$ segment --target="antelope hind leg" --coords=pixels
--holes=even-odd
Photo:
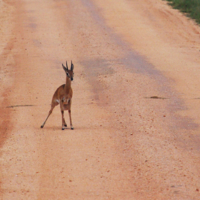
[[[55,106],[59,104],[57,103],[58,104],[53,104],[52,103],[51,108],[47,117],[44,122],[41,126],[41,128],[43,128],[50,115],[51,115]]]
[[[43,128],[45,124],[52,112],[52,108],[49,112],[49,113],[43,124],[42,123],[41,128]]]

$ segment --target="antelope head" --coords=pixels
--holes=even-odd
[[[67,62],[66,60],[66,68],[62,63],[62,66],[65,72],[67,77],[72,81],[73,81],[74,74],[73,70],[74,68],[74,66],[71,60],[71,68],[69,71]]]

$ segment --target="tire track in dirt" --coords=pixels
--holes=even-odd
[[[14,71],[13,67],[15,63],[15,60],[13,56],[13,48],[15,41],[15,37],[13,34],[15,26],[13,23],[13,19],[16,14],[15,11],[14,7],[9,4],[9,1],[0,1],[0,7],[1,11],[0,16],[0,21],[1,25],[0,30],[1,39],[0,54],[0,59],[1,63],[0,70],[0,80],[1,84],[0,93],[1,94],[0,101],[0,148],[1,150],[3,146],[5,142],[9,136],[10,131],[11,131],[13,126],[12,123],[12,112],[5,106],[9,105],[10,100],[9,97],[10,97],[12,82],[13,84],[15,69]],[[3,175],[2,168],[0,168],[0,198],[2,198],[3,191],[1,187],[2,179]],[[1,151],[0,152],[0,156],[2,156],[3,152]]]
[[[172,161],[167,161],[167,164],[173,173],[169,173],[167,179],[172,181],[174,176],[177,177],[177,181],[180,179],[182,173],[190,173],[190,176],[192,176],[191,172],[188,169],[190,166],[186,166],[183,171],[180,170],[178,175],[173,168],[173,166],[179,166],[178,168],[183,168],[180,166],[179,162],[182,163],[184,162],[181,154],[188,154],[188,159],[192,152],[194,160],[191,160],[191,163],[194,163],[197,155],[194,156],[194,152],[191,151],[193,148],[197,150],[198,149],[198,140],[188,137],[188,131],[197,131],[198,125],[194,123],[192,119],[175,114],[179,111],[185,109],[183,100],[178,98],[179,94],[173,91],[170,86],[166,87],[169,83],[164,82],[164,88],[161,85],[158,86],[155,82],[151,80],[151,84],[149,80],[145,80],[147,77],[140,78],[134,77],[133,79],[133,73],[132,78],[134,82],[131,82],[131,79],[128,79],[126,81],[135,85],[133,90],[138,95],[131,98],[131,94],[127,95],[127,92],[124,92],[129,90],[120,89],[120,87],[114,86],[115,80],[119,80],[122,86],[123,79],[123,75],[125,78],[127,74],[122,68],[126,67],[122,61],[121,68],[115,66],[119,66],[118,59],[117,62],[113,62],[115,59],[112,58],[115,56],[115,53],[121,56],[124,52],[118,52],[118,46],[112,43],[104,47],[109,50],[112,49],[112,55],[105,55],[104,52],[99,49],[98,43],[95,44],[95,41],[100,41],[100,35],[106,35],[104,41],[110,40],[106,39],[110,37],[105,32],[101,30],[99,32],[95,32],[90,27],[92,27],[84,24],[79,27],[77,24],[81,20],[74,21],[73,24],[76,24],[77,30],[82,28],[85,34],[83,34],[84,39],[86,38],[88,41],[85,45],[82,41],[85,41],[82,39],[74,44],[79,44],[79,48],[81,43],[83,47],[86,46],[88,50],[91,42],[95,47],[95,51],[90,50],[88,53],[85,52],[85,57],[89,58],[91,54],[91,51],[94,57],[82,63],[84,65],[86,70],[89,67],[91,76],[88,77],[95,89],[93,90],[99,94],[97,99],[101,102],[102,106],[106,106],[107,103],[107,109],[109,107],[108,102],[114,102],[114,99],[117,99],[117,96],[119,97],[117,104],[110,107],[114,107],[113,114],[115,115],[115,119],[117,119],[120,124],[117,128],[118,130],[123,131],[121,124],[125,129],[129,126],[123,119],[117,119],[118,118],[114,113],[116,113],[116,108],[123,110],[123,109],[128,110],[125,112],[117,113],[121,117],[126,116],[127,121],[132,122],[133,119],[127,120],[128,116],[130,116],[130,108],[134,106],[134,103],[125,103],[126,106],[122,109],[120,104],[123,105],[124,103],[120,103],[121,97],[128,96],[131,99],[142,99],[142,94],[149,94],[150,97],[152,94],[159,94],[165,97],[167,96],[171,100],[166,102],[152,102],[146,101],[146,104],[148,102],[149,106],[145,114],[143,113],[145,109],[142,109],[143,112],[139,111],[136,116],[141,116],[134,120],[138,122],[135,124],[135,130],[138,129],[140,133],[145,132],[149,134],[149,131],[155,134],[159,132],[164,132],[161,134],[160,140],[164,136],[165,139],[159,142],[169,150],[171,158],[163,152],[163,156]],[[89,11],[94,8],[94,5],[87,2],[86,7],[88,6],[90,8],[88,9],[89,12],[83,11],[84,14],[79,18],[86,19],[85,15],[90,15],[88,13],[90,13],[92,16],[98,12]],[[100,24],[101,27],[104,27],[105,30],[105,24],[102,23],[103,20],[99,16],[93,18],[98,19],[98,25]],[[195,191],[195,185],[198,185],[198,179],[196,179],[190,188],[190,191]],[[160,165],[158,171],[162,168],[163,171],[166,171],[166,174],[169,169],[165,168],[165,166],[157,160]],[[140,105],[139,108],[144,108],[148,106],[144,104],[143,106],[140,102],[135,102],[135,105]],[[101,69],[97,70],[94,66],[99,66],[100,67],[103,62],[103,75]],[[123,74],[121,77],[113,75],[117,71]],[[184,188],[180,188],[180,192],[182,192],[182,197],[184,197],[186,194],[184,191]],[[153,127],[158,126],[154,124],[162,124],[162,128],[159,130],[158,127]],[[180,160],[178,162],[173,155],[180,156]],[[181,182],[185,182],[185,185],[183,187],[187,187],[186,185],[187,179],[180,181]],[[76,7],[74,13],[81,13]],[[144,138],[143,138],[143,144],[140,143],[140,145],[146,144],[148,146]],[[160,121],[158,116],[163,116],[163,121]],[[195,166],[193,170],[198,174],[198,170]],[[109,99],[109,93],[106,92],[106,90],[112,91]],[[145,137],[149,138],[152,143],[157,144],[146,135]],[[131,128],[126,130],[130,130],[125,133],[131,133]],[[99,96],[107,97],[107,99],[103,98],[100,99]],[[148,112],[154,114],[150,117]],[[102,56],[105,60],[101,60],[100,56]],[[178,145],[180,149],[178,151],[176,150]],[[146,122],[151,121],[153,122],[148,124]],[[122,141],[119,146],[123,146]],[[90,34],[87,35],[87,29]],[[135,113],[138,107],[135,107]],[[150,144],[149,149],[153,147]],[[70,14],[71,17],[76,15]],[[95,56],[98,58],[96,60],[94,59]],[[126,48],[122,50],[126,52]],[[115,98],[113,94],[117,94]],[[161,77],[160,82],[163,82]],[[85,32],[83,26],[85,25]],[[115,67],[112,69],[111,65]],[[172,162],[173,164],[170,165],[170,162]],[[75,48],[75,51],[79,51]],[[133,65],[130,61],[130,65]],[[158,87],[162,87],[159,90]],[[167,119],[164,119],[166,115]],[[113,80],[112,76],[115,77]],[[153,178],[150,176],[149,179]],[[114,37],[116,40],[116,35]],[[97,85],[99,89],[97,90]],[[162,141],[167,141],[166,143]],[[163,149],[159,147],[160,150]],[[108,79],[111,79],[109,82]],[[143,89],[146,87],[146,90]],[[140,91],[137,89],[140,88]],[[154,88],[154,91],[151,89]],[[168,127],[165,126],[168,124]],[[157,132],[154,132],[157,129]],[[130,148],[133,147],[130,145]],[[141,182],[141,185],[144,184]],[[95,34],[95,38],[93,38]],[[98,74],[98,78],[96,78]],[[142,84],[140,80],[142,80]],[[120,93],[119,91],[123,91]],[[170,134],[170,136],[166,136]],[[115,87],[118,89],[116,90]],[[165,108],[161,107],[164,106]],[[108,85],[105,84],[108,83]],[[161,111],[161,113],[158,110]],[[162,172],[159,172],[161,174]],[[178,183],[175,184],[178,185]]]
[[[0,51],[1,53],[0,58],[1,62],[0,73],[1,88],[0,93],[1,91],[1,96],[0,100],[1,100],[0,114],[1,124],[0,123],[1,131],[0,142],[0,146],[1,148],[3,144],[7,137],[8,129],[10,129],[12,125],[11,126],[10,116],[11,114],[9,109],[6,109],[6,105],[9,105],[9,97],[11,90],[10,86],[11,87],[13,80],[13,78],[14,70],[10,70],[15,63],[14,62],[14,57],[12,56],[12,52],[15,41],[14,36],[12,33],[14,29],[14,27],[12,26],[14,11],[13,7],[5,3],[6,1],[4,2],[0,2],[0,7],[2,12],[1,15],[1,25],[0,34],[2,35],[1,39],[2,39],[1,43],[2,45]],[[10,25],[7,24],[10,23]]]
[[[82,1],[86,9],[80,8],[72,4],[69,15],[72,19],[69,26],[72,32],[71,40],[74,42],[74,52],[78,52],[80,64],[84,65],[86,70],[90,69],[89,74],[84,74],[88,79],[94,88],[95,98],[100,105],[110,111],[113,115],[110,120],[114,123],[112,126],[116,128],[115,132],[127,133],[120,138],[114,140],[116,144],[121,147],[118,153],[123,151],[123,149],[127,149],[126,153],[123,158],[125,161],[129,149],[133,149],[133,143],[127,144],[127,141],[133,141],[126,135],[137,132],[142,135],[135,136],[133,140],[137,142],[137,153],[140,160],[135,159],[139,163],[148,158],[155,159],[153,163],[158,163],[156,167],[148,166],[151,170],[144,169],[141,165],[135,168],[139,171],[143,168],[143,173],[148,175],[146,177],[148,181],[153,179],[151,184],[155,184],[152,189],[154,196],[158,195],[155,188],[161,188],[160,196],[168,194],[168,190],[173,190],[171,186],[161,181],[157,186],[155,179],[150,175],[155,174],[159,175],[170,184],[176,181],[175,185],[179,185],[184,182],[179,191],[182,198],[186,195],[185,190],[187,179],[182,177],[182,173],[189,173],[192,175],[187,166],[177,174],[175,166],[179,169],[182,169],[181,163],[185,162],[181,155],[187,153],[189,159],[191,151],[191,147],[197,149],[198,147],[198,141],[188,138],[187,131],[197,131],[197,125],[189,118],[182,117],[176,114],[177,110],[182,110],[184,107],[183,101],[177,97],[180,95],[173,91],[167,82],[163,81],[163,76],[144,61],[141,61],[126,43],[121,40],[110,28],[106,26],[103,19],[98,13],[98,9],[90,2]],[[144,93],[147,97],[158,93],[162,97],[166,97],[171,100],[157,101],[144,101]],[[190,187],[190,191],[195,191],[195,185],[198,185],[198,177]],[[141,147],[145,147],[147,152],[151,148],[151,156],[144,153]],[[140,71],[144,73],[134,74],[137,70],[130,71],[133,66]],[[132,159],[127,163],[130,167],[134,164]],[[146,181],[141,181],[139,185],[143,185]],[[82,35],[79,37],[72,37],[77,34]],[[135,186],[139,192],[142,188]],[[131,89],[127,86],[127,82],[131,85]],[[153,158],[153,154],[157,154],[157,158]],[[92,19],[97,23],[93,25]],[[177,155],[180,160],[175,160]],[[199,171],[195,166],[194,171]],[[129,101],[123,97],[129,97]],[[135,126],[129,126],[131,122]],[[162,157],[166,158],[164,163]],[[166,179],[164,173],[168,174]],[[88,57],[88,61],[83,59]],[[191,159],[191,163],[196,162]],[[75,15],[79,12],[79,16]],[[165,152],[169,151],[169,155]],[[128,55],[128,62],[126,59]],[[156,144],[154,140],[157,140]]]
[[[14,45],[16,41],[14,33],[15,27],[14,19],[16,16],[16,11],[13,5],[12,4],[11,6],[9,1],[0,1],[0,11],[1,9],[0,17],[0,21],[1,25],[0,30],[1,39],[0,52],[0,59],[1,63],[0,70],[0,80],[1,84],[0,93],[1,94],[0,101],[0,155],[2,158],[3,153],[2,149],[7,139],[10,135],[10,133],[13,127],[12,120],[12,111],[6,107],[10,104],[10,95],[12,92],[12,85],[14,81],[15,77],[14,75],[15,73],[15,68],[14,70],[15,63],[15,59],[13,55],[13,51]],[[2,166],[2,162],[1,164],[0,173],[0,197],[2,200],[4,191],[1,186],[2,186],[2,182],[4,175]]]

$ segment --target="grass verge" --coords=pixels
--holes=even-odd
[[[186,13],[188,16],[196,20],[196,22],[200,24],[200,0],[167,0],[171,6],[172,5],[175,9],[179,9],[182,12]]]

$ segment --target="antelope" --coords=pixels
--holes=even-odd
[[[71,63],[71,68],[69,71],[68,66],[66,61],[66,68],[62,63],[62,66],[66,74],[66,83],[57,88],[53,96],[51,104],[51,108],[49,112],[47,117],[41,127],[42,128],[43,128],[47,120],[51,114],[54,108],[59,104],[60,104],[60,108],[62,117],[62,130],[66,129],[67,127],[67,125],[64,118],[64,110],[68,110],[70,122],[71,130],[73,130],[74,129],[72,124],[71,113],[71,107],[72,101],[73,91],[71,87],[71,81],[73,81],[74,71],[73,73],[74,67],[72,60]]]

